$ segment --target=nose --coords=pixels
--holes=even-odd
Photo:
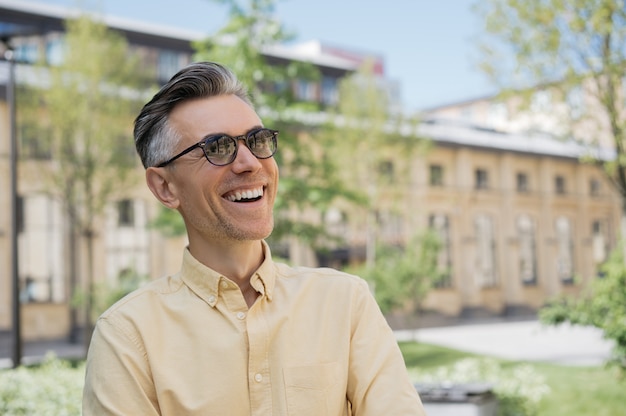
[[[236,173],[240,173],[248,171],[256,171],[260,169],[262,165],[260,160],[254,155],[246,145],[244,139],[239,139],[237,142],[237,153],[235,159],[232,164],[232,168]]]

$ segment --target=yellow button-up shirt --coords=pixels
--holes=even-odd
[[[82,415],[171,415],[267,416],[272,415],[322,416],[363,415],[425,415],[416,390],[409,381],[404,362],[392,332],[362,279],[330,269],[295,268],[272,262],[268,246],[264,243],[265,260],[251,279],[251,285],[261,294],[249,310],[239,288],[234,282],[201,264],[185,249],[181,272],[176,275],[154,281],[124,298],[102,315],[97,322],[88,355]]]

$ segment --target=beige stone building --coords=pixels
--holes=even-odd
[[[392,175],[388,186],[379,195],[389,203],[389,212],[379,218],[382,239],[396,243],[405,242],[414,232],[429,226],[436,229],[445,245],[439,257],[442,267],[449,271],[449,277],[429,294],[424,307],[444,316],[454,317],[479,314],[503,315],[535,310],[556,294],[580,291],[589,280],[597,277],[597,265],[606,258],[617,239],[615,231],[619,220],[619,199],[596,167],[578,162],[584,149],[570,143],[559,142],[546,136],[503,133],[447,121],[421,123],[418,133],[434,141],[430,151],[412,158],[404,174]],[[66,227],[59,202],[42,185],[36,159],[22,158],[19,167],[19,224],[10,221],[8,112],[4,92],[0,92],[0,279],[0,331],[11,331],[11,226],[19,228],[19,260],[23,338],[28,339],[64,337],[70,333],[72,307],[68,277]],[[185,238],[167,238],[148,226],[160,208],[141,180],[142,170],[138,169],[138,186],[119,199],[111,202],[97,227],[95,263],[99,281],[115,282],[128,270],[154,278],[177,271]],[[191,59],[190,41],[202,35],[107,18],[107,24],[125,35],[133,48],[146,58],[146,67],[154,71],[156,81],[162,82]],[[318,84],[294,82],[294,89],[300,98],[332,105],[337,95],[337,80],[356,69],[364,57],[334,51],[315,42],[293,50],[277,47],[267,52],[268,61],[275,63],[296,59],[312,61],[323,73]],[[361,215],[337,206],[326,219],[329,226],[346,238],[328,257],[293,244],[284,252],[299,263],[336,265],[362,260],[366,237]],[[69,11],[59,8],[39,8],[20,1],[0,0],[0,21],[34,26],[39,32],[16,43],[24,55],[34,48],[51,51],[62,36],[62,21]],[[6,91],[6,77],[0,81],[2,91]],[[389,91],[398,93],[392,82]]]
[[[620,218],[619,199],[599,168],[593,165],[580,163],[578,158],[586,151],[583,147],[542,136],[504,134],[478,128],[431,124],[424,126],[425,133],[436,140],[438,146],[420,163],[416,164],[417,172],[415,205],[440,229],[447,244],[447,257],[452,271],[448,285],[433,291],[427,300],[427,307],[449,314],[471,314],[476,311],[487,311],[497,315],[537,309],[557,294],[577,292],[598,275],[598,264],[605,260],[617,239],[616,230]]]

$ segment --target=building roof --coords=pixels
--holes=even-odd
[[[444,121],[428,121],[420,124],[417,129],[418,135],[430,138],[440,144],[454,145],[504,151],[508,151],[533,155],[559,157],[575,159],[580,159],[586,157],[604,161],[612,160],[616,157],[614,150],[581,143],[573,140],[562,140],[546,133],[508,133],[460,122]]]
[[[384,61],[381,55],[372,52],[358,51],[350,48],[330,46],[317,40],[287,45],[274,45],[264,48],[263,53],[270,56],[287,60],[296,60],[347,71],[355,71],[367,59],[372,59],[381,75],[383,75]],[[37,27],[32,27],[33,32],[42,29],[41,22],[48,21],[43,27],[61,29],[63,20],[77,17],[83,12],[78,8],[47,4],[29,0],[0,0],[0,29],[3,21],[9,21],[14,24],[40,23]],[[152,23],[106,14],[93,14],[111,29],[119,30],[127,34],[133,34],[133,39],[150,37],[180,41],[189,43],[208,37],[207,33],[185,29],[178,27]]]
[[[128,32],[140,32],[145,34],[171,38],[188,41],[201,39],[206,35],[201,32],[189,30],[171,26],[150,23],[142,21],[105,14],[100,15],[96,13],[91,13],[103,21],[108,27]],[[0,0],[0,10],[4,13],[10,11],[16,15],[21,14],[25,17],[30,16],[32,22],[34,17],[57,19],[61,21],[79,16],[85,12],[76,7],[68,7],[56,5],[52,5],[29,0]]]

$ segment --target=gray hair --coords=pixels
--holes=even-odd
[[[155,166],[172,156],[173,151],[181,138],[179,133],[169,125],[169,115],[176,105],[186,100],[224,95],[234,95],[240,98],[252,107],[247,91],[243,85],[229,69],[219,64],[210,62],[197,62],[185,67],[172,77],[154,96],[143,108],[137,117],[134,124],[134,135],[136,148],[144,168]]]

